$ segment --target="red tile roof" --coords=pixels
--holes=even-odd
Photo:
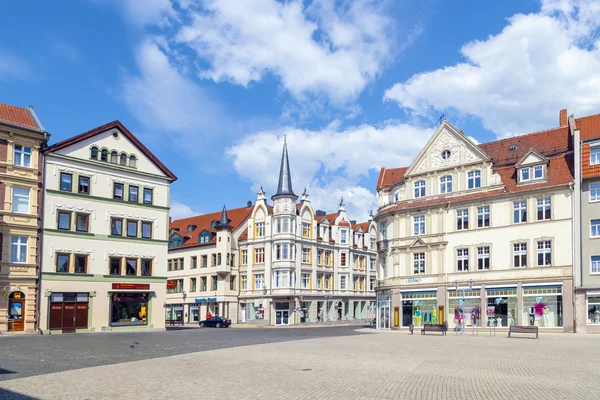
[[[408,167],[396,168],[391,168],[387,169],[382,166],[380,173],[376,189],[378,191],[382,189],[391,187],[395,183],[402,179],[405,173],[408,169]]]
[[[247,227],[241,235],[239,239],[241,241],[247,240],[248,238],[248,229]]]
[[[37,125],[34,119],[29,110],[13,106],[6,104],[0,103],[0,123],[5,123],[16,126],[34,130],[39,131],[40,129]]]
[[[170,225],[170,229],[179,228],[178,235],[185,237],[189,237],[180,248],[189,247],[199,245],[198,240],[198,235],[205,229],[211,232],[216,232],[215,228],[211,228],[211,221],[219,221],[221,216],[221,211],[172,221]],[[232,225],[235,230],[248,218],[255,207],[244,207],[230,210],[227,210],[227,217],[231,220],[230,225]],[[187,230],[189,225],[194,225],[197,227],[189,232]],[[207,244],[215,244],[215,238],[214,238]]]
[[[352,226],[353,231],[356,231],[359,227],[363,229],[362,230],[365,234],[367,231],[367,230],[369,222],[365,222],[361,223],[355,224]]]
[[[134,145],[138,147],[143,154],[147,157],[166,175],[174,181],[178,179],[157,157],[126,128],[120,121],[116,120],[91,130],[59,142],[51,146],[44,151],[49,152],[53,152],[72,145],[114,128],[119,129]]]
[[[589,116],[575,119],[576,128],[580,129],[580,140],[585,141],[600,138],[600,114],[598,114]]]

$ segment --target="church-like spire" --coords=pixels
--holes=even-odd
[[[272,196],[272,199],[282,196],[288,196],[293,197],[294,201],[298,198],[294,193],[292,187],[292,183],[288,155],[286,138],[284,136],[284,143],[279,176],[277,192]]]
[[[221,217],[218,225],[216,225],[215,229],[219,230],[223,229],[227,229],[231,228],[227,214],[226,206],[224,205],[221,215]]]

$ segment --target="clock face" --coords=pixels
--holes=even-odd
[[[441,155],[441,157],[445,160],[449,159],[451,155],[451,154],[450,150],[444,150]]]

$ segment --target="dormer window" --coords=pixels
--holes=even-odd
[[[199,234],[198,239],[198,243],[202,244],[207,243],[211,240],[211,234],[209,231],[205,230],[204,230]]]
[[[187,226],[187,232],[191,232],[198,226],[194,225],[191,224]]]
[[[534,175],[533,173],[533,179],[543,179],[544,175],[544,169],[543,165],[533,166]]]
[[[521,182],[525,182],[530,180],[531,179],[530,174],[530,168],[521,168],[520,173],[521,171]]]
[[[519,169],[519,183],[524,183],[537,180],[545,179],[545,165],[537,165],[532,167],[523,167]]]
[[[425,186],[425,181],[423,180],[419,180],[421,181],[416,181],[414,184],[414,197],[417,198],[424,197],[426,193]]]

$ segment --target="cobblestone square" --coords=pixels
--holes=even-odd
[[[527,399],[535,398],[556,399],[597,399],[598,360],[600,356],[600,337],[569,334],[541,334],[539,340],[524,338],[507,338],[501,333],[491,338],[484,330],[477,336],[410,335],[404,332],[377,332],[367,329],[357,329],[362,335],[326,336],[247,345],[72,370],[8,380],[0,383],[3,398],[76,399],[150,398],[157,399],[217,397],[227,399]],[[243,331],[250,335],[267,334],[272,329]],[[322,332],[338,328],[320,328]],[[293,336],[296,330],[284,330]]]

